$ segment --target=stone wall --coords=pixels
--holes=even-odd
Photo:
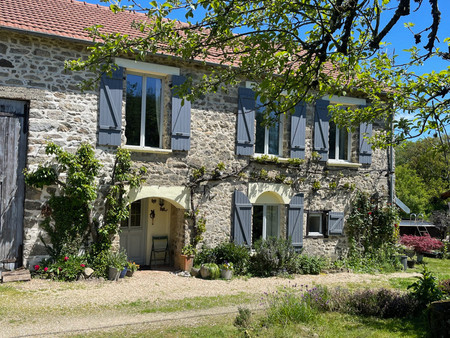
[[[372,165],[355,168],[330,167],[311,161],[314,112],[314,106],[308,106],[307,113],[306,148],[306,162],[298,167],[286,164],[261,164],[248,157],[235,155],[236,120],[238,100],[237,88],[230,88],[227,94],[222,93],[210,94],[192,103],[191,138],[191,150],[187,152],[132,152],[132,159],[137,166],[145,165],[148,169],[146,184],[160,186],[178,186],[189,185],[192,189],[192,204],[207,220],[205,244],[213,246],[221,242],[230,240],[232,235],[232,196],[235,189],[247,193],[249,182],[259,181],[251,178],[262,169],[267,170],[269,179],[274,180],[276,175],[283,174],[291,183],[291,193],[301,192],[305,194],[305,210],[328,210],[348,212],[354,189],[376,192],[387,196],[387,156],[383,150],[374,150],[372,158]],[[27,167],[31,169],[49,160],[44,152],[45,143],[50,140],[69,150],[75,150],[81,142],[88,142],[96,147],[96,154],[103,164],[101,184],[107,184],[113,163],[114,148],[96,146],[98,121],[98,91],[82,92],[78,89],[79,81],[95,75],[85,72],[74,73],[64,70],[64,61],[86,55],[85,46],[67,41],[34,36],[27,36],[0,31],[0,97],[30,101]],[[24,257],[25,264],[46,254],[38,238],[42,217],[40,211],[54,186],[41,191],[28,188],[26,192],[24,231]],[[329,238],[304,238],[304,249],[310,253],[336,257],[346,248],[345,236],[333,236]],[[191,230],[183,217],[184,209],[172,213],[174,221],[171,225],[172,245],[175,254],[179,253]],[[164,148],[170,149],[170,99],[169,76],[164,81]],[[174,60],[152,57],[148,61],[182,68],[180,73],[198,78],[206,70],[197,65],[178,64]],[[208,173],[212,172],[220,161],[227,167],[220,179],[213,179],[209,174],[204,181],[193,184],[191,178],[193,169],[205,166]],[[288,117],[284,124],[284,145],[283,156],[288,157],[289,131],[290,123]],[[96,204],[97,218],[102,219],[103,201],[100,197]],[[354,135],[352,160],[357,161],[357,135]],[[311,188],[314,181],[320,182],[321,187],[317,192]],[[285,222],[282,221],[281,235],[286,235]],[[305,211],[304,220],[304,234],[306,234],[307,216]],[[336,182],[337,189],[330,188],[330,182]],[[280,213],[285,218],[285,210]]]

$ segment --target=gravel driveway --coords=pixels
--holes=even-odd
[[[377,281],[384,284],[393,277],[413,277],[412,273],[399,273],[378,275],[343,273],[315,275],[297,275],[293,278],[235,278],[230,281],[218,280],[205,280],[189,277],[182,277],[167,271],[139,271],[131,278],[127,278],[114,282],[105,281],[101,282],[85,281],[70,283],[63,283],[46,280],[34,279],[30,282],[5,284],[11,286],[19,291],[18,296],[4,295],[0,291],[0,337],[54,335],[80,330],[99,329],[136,323],[149,323],[191,316],[236,311],[237,306],[204,310],[185,311],[174,313],[130,313],[126,311],[114,310],[114,305],[132,302],[162,303],[169,301],[202,296],[211,297],[222,295],[237,295],[243,293],[257,295],[274,291],[281,287],[295,284],[302,285],[344,285],[350,283],[368,283]],[[5,314],[1,312],[5,306],[9,309]]]

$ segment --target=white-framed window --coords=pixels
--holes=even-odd
[[[154,76],[127,71],[126,80],[126,99],[125,118],[126,122],[125,133],[127,146],[133,146],[155,148],[162,148],[163,124],[163,78]]]
[[[323,236],[324,232],[323,225],[324,218],[324,214],[321,212],[310,212],[308,213],[307,224],[307,236]]]
[[[279,237],[280,212],[279,205],[254,205],[253,208],[252,240],[253,245],[257,240],[262,239],[266,239],[270,237]]]
[[[271,123],[267,126],[263,125],[264,119],[264,109],[261,108],[261,103],[258,98],[256,103],[257,107],[255,114],[256,125],[255,138],[255,153],[268,155],[281,156],[282,152],[283,121],[281,117],[276,115],[275,112],[271,112],[268,119]]]
[[[125,220],[121,222],[121,227],[126,228],[133,228],[140,227],[141,225],[141,209],[142,205],[141,200],[137,200],[137,201],[131,203],[129,207],[130,209],[129,213],[129,217]]]
[[[341,128],[336,125],[333,121],[330,121],[329,126],[329,159],[332,160],[351,161],[351,141],[352,137],[351,133],[345,128]]]

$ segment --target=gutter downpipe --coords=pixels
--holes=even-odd
[[[388,157],[388,162],[389,184],[389,203],[394,204],[395,200],[395,182],[394,161],[394,150],[393,146],[394,136],[394,130],[393,123],[394,115],[395,113],[393,108],[392,111],[390,121],[391,136],[390,139],[390,145],[388,149],[389,156]]]

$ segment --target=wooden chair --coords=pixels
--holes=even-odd
[[[150,261],[150,270],[152,266],[152,263],[157,262],[163,262],[165,265],[169,263],[169,251],[168,236],[152,236],[152,245]]]

